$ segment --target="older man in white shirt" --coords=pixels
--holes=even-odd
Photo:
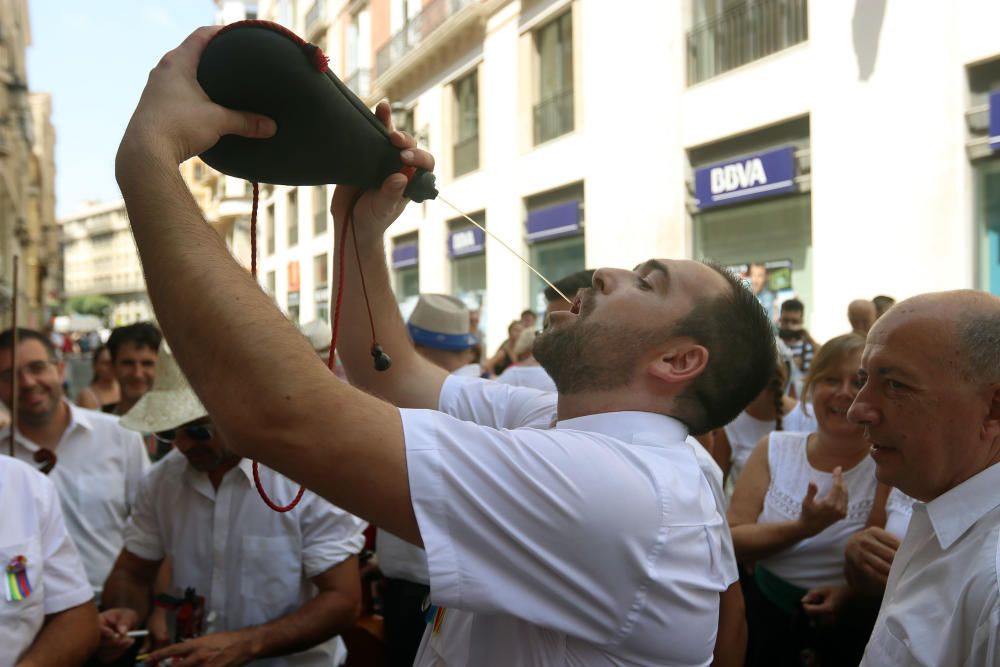
[[[77,407],[64,398],[64,366],[48,338],[35,330],[19,329],[18,359],[16,365],[12,357],[13,332],[9,329],[0,334],[0,398],[8,406],[12,405],[11,374],[19,372],[15,457],[35,465],[39,455],[54,454],[56,463],[49,474],[59,493],[68,531],[80,553],[88,579],[97,597],[123,543],[122,534],[127,516],[140,482],[150,463],[140,435],[122,428],[117,417]],[[0,431],[0,439],[9,439],[10,427]]]
[[[981,292],[961,291],[923,295],[900,303],[878,320],[869,334],[862,362],[861,376],[865,383],[849,412],[849,418],[866,426],[880,481],[895,486],[917,500],[908,529],[892,563],[879,615],[862,663],[865,667],[898,666],[976,667],[1000,666],[1000,585],[1000,298]]]
[[[360,604],[360,585],[356,556],[363,546],[365,523],[307,491],[292,512],[278,513],[266,506],[255,489],[251,462],[233,454],[182,375],[165,345],[159,353],[157,385],[121,419],[126,426],[174,443],[176,448],[156,465],[144,480],[126,530],[125,545],[106,584],[102,622],[102,653],[105,658],[117,657],[133,643],[124,633],[140,625],[148,614],[150,594],[159,565],[168,556],[171,562],[170,591],[178,596],[190,587],[206,600],[204,636],[164,648],[150,655],[150,662],[173,656],[195,661],[224,656],[234,665],[253,661],[273,667],[314,667],[343,664],[347,653],[339,634],[355,622]],[[259,468],[260,481],[270,495],[291,500],[298,486],[267,468]]]
[[[417,356],[402,326],[379,330],[378,342],[413,374],[393,399],[402,409],[331,378],[293,326],[236,263],[201,216],[176,168],[180,161],[210,148],[225,133],[264,138],[276,130],[273,121],[215,106],[197,86],[198,58],[216,30],[203,28],[165,58],[153,72],[118,153],[117,170],[159,321],[210,413],[244,455],[257,457],[348,509],[427,550],[433,602],[475,613],[468,665],[709,665],[716,636],[720,593],[726,589],[723,518],[686,436],[724,425],[761,391],[776,360],[770,323],[755,299],[733,276],[716,267],[683,260],[650,260],[631,270],[598,270],[592,289],[567,312],[551,314],[549,327],[536,341],[536,355],[560,388],[557,428],[500,430],[463,421],[437,411],[447,373]],[[369,192],[338,186],[332,212],[339,230],[352,217],[370,294],[389,291],[382,233],[405,207],[406,176],[397,173]],[[406,136],[388,132],[405,167],[433,168],[433,159]],[[355,326],[342,330],[353,358],[360,349],[385,366],[367,327]],[[393,299],[372,302],[375,320],[400,317]],[[349,319],[358,323],[365,306],[347,290]],[[378,106],[379,122],[389,125],[389,105]],[[348,279],[360,286],[355,262],[348,262]],[[400,373],[396,366],[385,373],[389,387]],[[483,407],[502,412],[510,407],[498,402]],[[349,377],[375,370],[348,368]],[[205,332],[227,332],[218,340]]]
[[[16,665],[24,667],[56,665],[67,667],[83,664],[97,645],[97,612],[92,602],[93,592],[87,581],[78,553],[66,531],[57,494],[51,481],[25,464],[5,456],[0,456],[0,511],[4,512],[0,525],[0,583],[5,598],[0,602],[0,665]]]

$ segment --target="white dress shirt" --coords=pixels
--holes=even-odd
[[[0,574],[2,586],[7,586],[7,564],[20,555],[26,559],[26,573],[31,590],[28,596],[16,601],[8,601],[6,595],[0,595],[0,665],[14,665],[32,645],[48,614],[55,614],[88,602],[93,599],[93,592],[88,582],[77,550],[67,534],[56,490],[51,481],[25,464],[5,456],[0,456]]]
[[[118,417],[78,407],[66,401],[70,411],[70,421],[55,451],[57,462],[49,475],[59,493],[68,531],[80,554],[92,588],[98,596],[123,544],[122,534],[129,511],[140,483],[150,464],[141,436],[120,426]],[[39,466],[32,459],[33,454],[41,448],[18,432],[16,440],[15,456],[33,466]],[[0,439],[9,438],[9,427],[0,432]]]
[[[879,614],[862,663],[864,667],[900,666],[969,667],[1000,666],[1000,583],[1000,463],[976,475],[927,504],[915,503],[907,533],[894,558]]]
[[[432,603],[446,608],[441,624],[429,624],[415,665],[707,665],[711,662],[718,620],[719,596],[735,578],[732,555],[726,553],[726,526],[714,493],[687,438],[686,427],[666,416],[637,412],[599,413],[557,423],[555,429],[515,428],[524,424],[551,425],[555,396],[544,392],[495,383],[449,377],[442,388],[441,410],[470,421],[459,421],[438,411],[402,410],[412,500],[429,560]],[[450,646],[434,645],[443,634],[452,639]]]
[[[497,382],[523,387],[528,387],[549,392],[556,392],[557,390],[554,382],[542,366],[521,366],[515,365],[507,368],[496,378]]]
[[[298,609],[315,596],[317,590],[310,580],[362,550],[366,523],[308,491],[294,510],[280,514],[267,507],[258,495],[253,482],[251,461],[243,459],[237,467],[227,472],[216,492],[206,474],[194,470],[176,449],[157,464],[143,482],[125,532],[125,548],[139,558],[157,561],[169,556],[173,561],[171,586],[175,595],[192,586],[206,601],[206,615],[215,612],[214,624],[206,632],[230,631],[267,623]],[[340,665],[346,657],[346,650],[339,636],[301,653],[257,662],[272,667],[303,667]],[[270,496],[286,503],[296,495],[299,485],[260,465],[260,480]]]

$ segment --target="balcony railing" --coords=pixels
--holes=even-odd
[[[453,168],[454,176],[456,177],[475,170],[479,167],[479,136],[477,134],[461,139],[454,144],[453,149]]]
[[[403,28],[391,37],[389,41],[379,48],[376,55],[376,76],[380,76],[421,43],[448,19],[467,6],[475,3],[480,0],[433,0],[425,4],[421,12],[410,18]]]
[[[316,0],[306,14],[305,21],[305,32],[308,39],[312,39],[315,33],[319,28],[324,17],[324,10],[325,0]]]
[[[539,144],[550,140],[573,130],[574,124],[574,103],[573,88],[558,92],[535,105],[533,110],[534,128],[534,144]]]
[[[804,41],[808,38],[807,19],[807,0],[747,0],[740,5],[732,8],[716,18],[694,27],[687,35],[688,63],[688,83],[692,84],[708,79]]]
[[[355,93],[358,97],[363,98],[370,92],[370,70],[367,68],[362,68],[354,71],[345,81],[345,85]]]

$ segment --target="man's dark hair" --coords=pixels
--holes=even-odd
[[[783,313],[785,311],[804,312],[804,306],[803,302],[795,298],[791,298],[782,302],[780,309]]]
[[[533,310],[529,309],[525,309],[527,310],[522,311],[520,315],[521,318],[524,318],[525,315],[530,315],[536,318],[537,318],[537,315]]]
[[[554,282],[555,287],[564,294],[571,299],[575,296],[578,290],[591,287],[595,270],[593,269],[585,269],[566,276]],[[544,290],[544,295],[547,302],[552,302],[561,299],[560,294],[550,286]]]
[[[56,361],[59,354],[50,338],[41,332],[31,329],[18,327],[17,332],[19,342],[26,340],[35,340],[42,344],[46,349],[51,360]],[[13,348],[13,329],[8,328],[0,333],[0,350],[9,350]]]
[[[130,342],[137,348],[148,347],[157,353],[163,336],[160,331],[152,322],[140,322],[115,328],[106,343],[113,363],[116,359],[118,350],[123,343]]]
[[[690,337],[709,350],[709,362],[705,369],[677,398],[676,404],[679,410],[674,416],[687,424],[692,434],[699,435],[728,424],[765,388],[774,371],[777,357],[775,340],[770,319],[753,293],[737,277],[717,264],[703,262],[725,278],[729,288],[724,295],[699,300],[688,315],[675,326],[673,335]]]

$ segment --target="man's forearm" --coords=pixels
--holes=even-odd
[[[145,621],[149,613],[152,594],[152,590],[148,582],[142,581],[129,571],[121,569],[114,569],[106,581],[102,592],[101,601],[102,610],[122,608],[135,611],[139,619],[140,623]]]
[[[409,540],[420,542],[410,501],[400,414],[396,409],[337,380],[317,358],[310,345],[230,254],[220,236],[205,222],[176,167],[144,145],[125,146],[119,152],[117,172],[146,277],[147,288],[161,327],[189,381],[235,452],[256,459],[303,484],[348,511],[380,525]],[[371,494],[370,488],[386,489],[385,493]]]
[[[18,667],[49,667],[57,665],[61,667],[72,667],[83,664],[96,650],[99,642],[99,628],[97,611],[92,601],[80,605],[46,617],[45,622],[28,651],[18,663]]]
[[[256,659],[286,655],[302,651],[338,635],[353,626],[360,613],[360,604],[355,598],[338,591],[321,591],[317,596],[295,611],[266,624],[245,629],[252,638],[253,652]]]
[[[337,349],[352,384],[384,398],[398,407],[437,409],[437,397],[441,379],[434,387],[434,376],[445,376],[415,351],[395,299],[385,258],[385,247],[382,235],[363,229],[355,229],[359,251],[355,253],[355,236],[349,229],[346,240],[345,278],[340,331]],[[378,342],[393,361],[391,369],[381,372],[375,370],[370,350],[372,340],[367,321],[368,314],[358,268],[357,254],[364,265],[364,279]],[[338,246],[334,262],[334,289],[338,288],[340,265],[340,250]],[[338,245],[342,237],[344,221],[335,221],[335,232]]]

